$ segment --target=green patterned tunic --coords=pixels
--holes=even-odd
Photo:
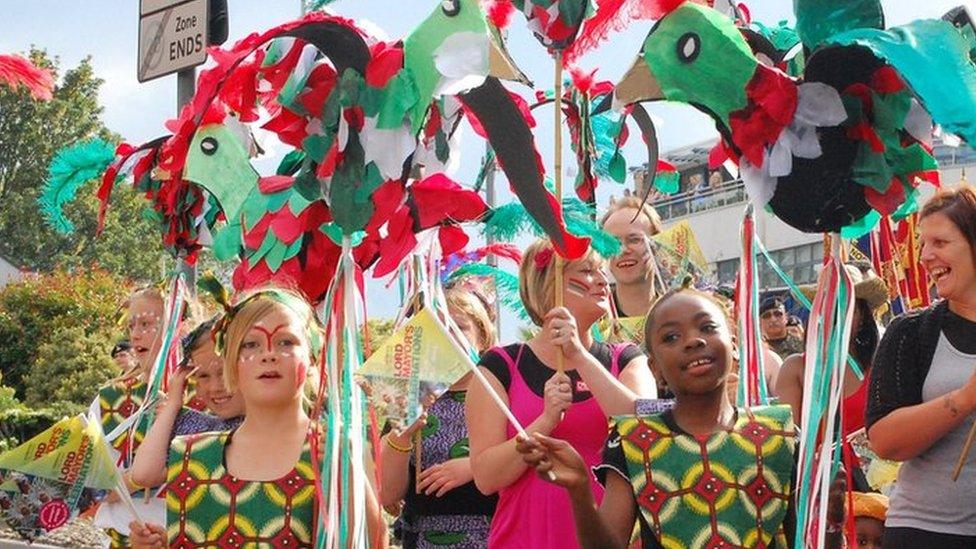
[[[113,381],[100,388],[97,396],[101,425],[103,432],[108,434],[138,410],[144,401],[147,388],[147,384],[138,377],[129,377]],[[144,416],[138,425],[131,438],[125,433],[108,442],[123,456],[123,466],[127,467],[130,459],[148,431],[148,416]],[[110,547],[115,548],[129,547],[128,537],[113,528],[103,529],[110,540]]]
[[[739,410],[734,428],[704,437],[696,437],[680,431],[669,412],[648,416],[622,416],[613,419],[601,469],[610,468],[625,476],[631,483],[643,526],[652,532],[644,532],[645,547],[659,546],[668,549],[703,547],[787,547],[783,529],[789,505],[794,465],[795,431],[789,406],[768,406]]]
[[[274,481],[245,481],[229,475],[224,464],[225,450],[234,432],[222,432],[176,437],[171,444],[166,492],[168,537],[170,547],[185,548],[210,547],[309,547],[313,546],[317,512],[314,475],[308,440],[297,464],[288,474]]]
[[[109,433],[125,420],[137,411],[145,399],[147,384],[139,378],[127,378],[115,381],[100,388],[98,396],[101,425],[104,433]],[[145,421],[141,421],[135,433],[134,440],[134,447],[130,449],[126,448],[127,437],[123,435],[110,442],[114,448],[125,455],[127,450],[134,452],[148,430],[148,426]]]

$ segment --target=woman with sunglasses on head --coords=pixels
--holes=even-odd
[[[590,328],[609,311],[609,288],[604,261],[592,250],[582,258],[566,262],[563,268],[564,307],[555,307],[556,258],[552,244],[544,239],[534,242],[524,254],[519,276],[522,301],[533,322],[542,329],[526,343],[494,348],[483,357],[480,366],[495,391],[529,432],[540,432],[564,438],[576,446],[590,465],[596,465],[605,435],[608,415],[634,412],[637,397],[655,398],[655,383],[643,355],[632,343],[613,345],[593,341]],[[515,447],[515,431],[481,384],[473,384],[469,389],[466,412],[470,441],[471,463],[476,485],[484,494],[500,493],[489,537],[489,547],[496,548],[570,549],[577,546],[572,526],[572,509],[567,493],[540,479],[519,459]],[[557,372],[561,353],[564,371]],[[593,478],[594,490],[601,490]]]
[[[867,435],[875,452],[881,457],[902,462],[887,513],[884,545],[886,549],[935,547],[951,549],[976,546],[976,453],[971,453],[956,482],[951,476],[976,416],[976,220],[976,188],[964,184],[954,188],[943,188],[921,208],[919,219],[920,259],[941,300],[928,308],[899,316],[889,325],[879,347],[871,377],[866,414]]]

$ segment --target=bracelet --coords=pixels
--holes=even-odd
[[[148,487],[143,486],[135,481],[132,476],[131,471],[126,471],[123,477],[126,482],[132,487],[136,489],[136,491],[143,490],[147,489]]]
[[[398,452],[406,454],[411,452],[414,448],[413,444],[409,445],[411,446],[403,447],[399,446],[393,442],[391,436],[387,436],[385,440],[387,445],[392,449]]]

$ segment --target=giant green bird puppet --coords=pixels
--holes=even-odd
[[[712,117],[721,134],[725,153],[737,163],[751,198],[794,227],[807,232],[837,231],[851,225],[867,230],[880,215],[902,213],[913,207],[917,179],[933,179],[936,166],[931,154],[933,123],[971,143],[976,143],[976,67],[973,62],[974,38],[972,22],[964,10],[955,10],[941,20],[922,20],[885,30],[878,0],[794,0],[798,32],[807,51],[805,71],[799,80],[759,61],[732,20],[710,8],[690,1],[657,1],[659,19],[644,41],[637,61],[615,88],[613,102],[619,105],[648,100],[667,100],[687,103]]]
[[[471,117],[494,119],[483,125],[516,191],[542,205],[540,218],[569,246],[587,243],[565,232],[556,210],[546,208],[547,196],[527,125],[518,112],[511,97],[491,74],[520,78],[474,0],[439,2],[433,14],[403,43],[375,42],[348,20],[318,13],[248,38],[226,51],[214,52],[217,67],[201,74],[198,96],[171,126],[176,133],[164,148],[163,165],[174,181],[188,181],[207,189],[220,204],[229,224],[215,238],[215,250],[222,259],[237,253],[242,261],[233,281],[239,289],[272,280],[293,279],[315,300],[328,286],[343,236],[361,240],[356,257],[364,269],[379,258],[379,275],[393,269],[408,252],[415,232],[439,226],[446,254],[462,248],[467,240],[453,224],[482,216],[486,207],[481,199],[442,176],[408,184],[415,151],[431,147],[438,150],[446,130],[444,104],[456,92]],[[297,161],[273,177],[260,178],[248,161],[253,151],[245,128],[222,113],[229,110],[243,121],[255,121],[258,104],[274,115],[265,128],[276,132],[283,142],[298,148]],[[262,46],[285,37],[298,39],[275,51]],[[325,60],[304,55],[310,44]]]

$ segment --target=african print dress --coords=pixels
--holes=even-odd
[[[611,469],[630,482],[637,502],[644,549],[659,547],[670,549],[706,547],[788,547],[784,530],[791,494],[796,436],[789,406],[767,406],[740,410],[734,426],[706,437],[697,437],[681,431],[670,412],[648,416],[623,416],[614,418],[604,451],[604,463],[596,469],[601,476]]]
[[[104,433],[108,434],[138,410],[145,398],[147,384],[139,378],[126,378],[103,386],[98,393],[98,400],[101,424]],[[126,435],[121,435],[110,441],[112,447],[124,455],[135,451],[149,429],[146,421],[141,421],[134,435],[130,449]]]
[[[416,493],[416,454],[412,454],[409,466],[409,482],[402,515],[403,545],[405,549],[473,549],[486,547],[491,519],[497,503],[497,495],[487,496],[480,493],[472,480],[451,490],[440,497]],[[436,400],[428,410],[427,423],[421,432],[422,441],[421,460],[423,469],[454,459],[469,457],[469,445],[465,417],[465,391],[448,391]]]
[[[109,434],[140,408],[144,402],[147,384],[138,377],[130,377],[114,381],[100,388],[96,400],[99,417],[104,434]],[[122,506],[122,502],[101,502],[94,524],[103,528],[110,541],[110,548],[120,548],[129,546],[127,535],[123,534],[127,526],[118,520]],[[129,462],[148,430],[148,416],[144,416],[130,438],[126,432],[109,441],[112,447],[122,455],[122,467],[128,467]],[[158,512],[162,512],[162,506],[157,504]],[[156,503],[149,501],[147,505]]]
[[[230,475],[225,468],[225,451],[233,436],[233,432],[207,433],[177,437],[171,442],[166,489],[167,528],[170,547],[181,548],[262,546],[279,548],[292,547],[313,547],[317,515],[314,474],[309,444],[307,439],[298,463],[288,474],[274,481],[246,481]]]

